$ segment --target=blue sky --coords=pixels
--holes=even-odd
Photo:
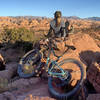
[[[62,11],[62,15],[65,16],[77,16],[82,18],[96,16],[100,17],[100,0],[0,0],[0,16],[40,16],[53,17],[54,12],[57,10],[58,10]]]

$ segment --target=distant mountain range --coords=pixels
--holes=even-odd
[[[62,18],[73,19],[84,19],[89,20],[100,21],[100,17],[94,17],[82,18],[75,16],[67,16],[69,17],[65,16]],[[43,19],[48,17],[35,16],[17,16],[14,18],[19,18],[32,19]],[[10,16],[8,17],[12,17],[14,16]]]
[[[85,18],[89,20],[100,21],[100,17],[88,17],[90,18]]]
[[[84,19],[89,20],[100,21],[100,17],[94,17],[82,18],[75,16],[69,16],[71,17],[66,17],[64,18],[73,19]]]
[[[66,17],[66,16],[62,18],[73,19],[82,19],[80,17],[74,16],[70,16]]]

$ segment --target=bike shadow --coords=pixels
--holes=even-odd
[[[100,73],[99,66],[100,68],[100,52],[96,51],[98,52],[90,51],[92,50],[88,50],[86,51],[82,51],[79,55],[82,62],[87,66],[86,71],[87,76],[86,74],[86,81],[85,79],[84,85],[86,89],[86,90],[88,93],[86,94],[93,93],[97,93],[96,89],[98,89],[92,84],[96,84],[94,83],[98,84],[96,83],[97,79],[97,78]]]
[[[80,60],[88,67],[85,69],[88,69],[93,62],[95,62],[100,63],[100,52],[96,51],[98,52],[95,52],[90,50],[86,50],[88,51],[83,51],[80,53],[79,54]]]

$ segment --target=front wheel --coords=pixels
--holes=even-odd
[[[77,60],[70,58],[69,59],[65,59],[58,63],[59,66],[65,71],[69,73],[66,80],[64,81],[63,79],[63,81],[58,77],[59,78],[55,77],[52,77],[52,76],[48,78],[48,87],[50,88],[48,88],[51,95],[58,100],[67,100],[68,98],[72,98],[71,97],[76,95],[79,91],[84,79],[85,72],[83,67],[81,63]],[[55,66],[57,67],[56,64]]]

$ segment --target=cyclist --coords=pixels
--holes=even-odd
[[[49,31],[47,35],[49,37],[53,36],[56,37],[67,37],[69,32],[72,30],[72,25],[69,29],[69,21],[68,20],[64,23],[63,19],[62,21],[62,16],[61,11],[56,11],[54,14],[54,18],[50,23],[50,27]]]
[[[60,39],[65,40],[66,40],[66,37],[68,37],[68,33],[71,32],[72,28],[72,27],[73,26],[69,27],[70,25],[68,24],[70,24],[68,20],[65,22],[64,21],[62,18],[62,14],[61,11],[56,11],[54,14],[54,18],[50,23],[50,28],[48,34],[46,36],[47,38],[44,42],[42,41],[41,40],[42,44],[48,44],[46,43],[50,40],[51,37],[51,40],[51,41],[56,39],[54,39],[55,38],[58,38],[58,40],[62,40]],[[58,43],[59,44],[58,42],[54,42],[54,41],[51,43],[50,44],[56,49],[58,49],[58,46],[56,44]],[[62,43],[60,42],[60,45],[62,45],[64,49],[63,43],[62,41]],[[55,37],[53,38],[52,37],[53,37]],[[48,39],[49,37],[49,40]],[[43,47],[42,48],[43,50]]]

